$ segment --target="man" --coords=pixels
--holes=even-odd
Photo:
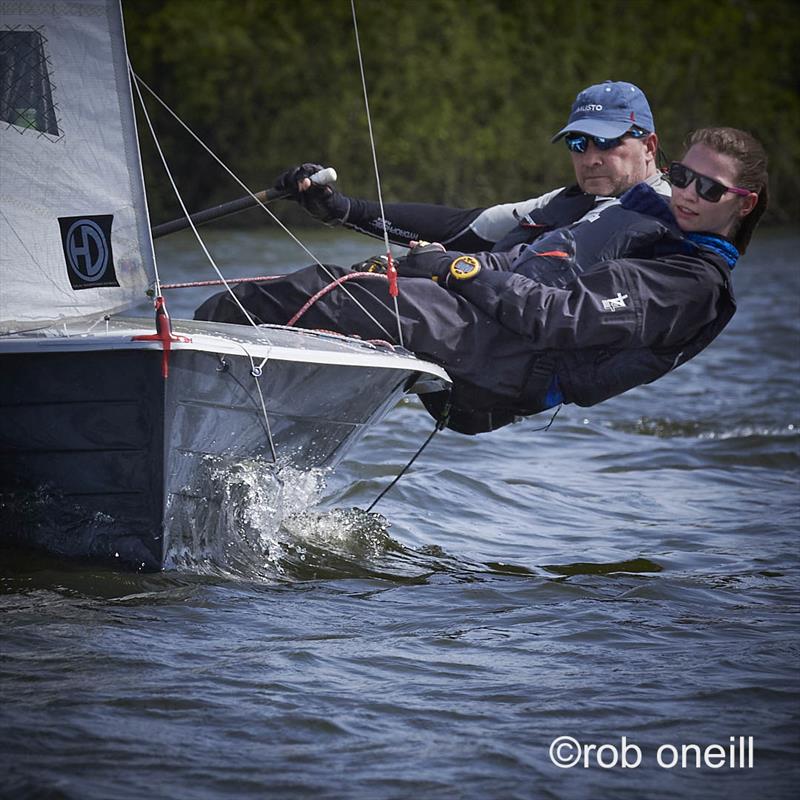
[[[657,168],[658,139],[650,107],[643,92],[631,83],[607,81],[584,89],[575,99],[567,124],[552,138],[553,143],[565,138],[571,155],[577,183],[525,201],[475,209],[459,209],[429,204],[393,203],[385,205],[386,222],[382,221],[379,205],[375,202],[347,197],[332,188],[314,186],[307,177],[322,168],[317,164],[305,164],[288,171],[277,180],[276,188],[287,192],[314,216],[329,224],[338,224],[383,239],[385,223],[391,242],[407,246],[413,240],[440,242],[449,249],[463,252],[504,251],[517,244],[529,242],[548,230],[575,222],[590,214],[601,213],[629,188],[642,181],[649,183],[658,193],[668,196],[671,190]]]

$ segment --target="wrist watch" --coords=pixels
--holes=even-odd
[[[473,278],[481,271],[481,263],[477,258],[467,255],[460,255],[452,261],[449,267],[449,277],[459,281],[468,280]]]

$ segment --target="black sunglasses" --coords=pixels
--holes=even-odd
[[[637,139],[646,137],[648,132],[636,127],[632,127],[631,129],[620,136],[612,138],[608,138],[579,133],[568,133],[565,137],[565,141],[570,152],[577,153],[585,153],[588,147],[589,141],[593,142],[598,149],[604,151],[612,149],[620,146],[627,135]]]
[[[668,172],[668,177],[671,184],[682,189],[686,188],[696,181],[696,192],[699,197],[709,202],[714,203],[718,202],[727,191],[743,196],[750,195],[751,191],[738,187],[729,187],[711,178],[697,172],[679,162],[671,162]]]

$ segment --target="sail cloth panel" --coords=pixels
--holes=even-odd
[[[141,302],[154,279],[154,262],[130,90],[121,9],[118,0],[82,0],[78,2],[0,2],[0,333],[39,327],[46,323],[101,316]]]

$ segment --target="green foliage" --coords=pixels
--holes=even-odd
[[[763,141],[771,157],[771,219],[783,221],[800,217],[800,99],[796,77],[800,67],[800,14],[789,0],[491,0],[357,0],[358,22],[384,198],[476,206],[534,196],[571,180],[571,164],[563,145],[550,145],[550,138],[564,123],[575,94],[586,85],[608,79],[635,81],[649,95],[664,151],[678,157],[685,133],[698,126],[721,124],[749,129]],[[286,167],[308,160],[336,166],[346,194],[377,196],[349,0],[131,0],[124,5],[129,52],[136,71],[238,176],[254,189],[266,188]],[[153,102],[148,100],[162,144],[191,210],[242,195],[243,191]],[[149,141],[142,140],[153,218],[162,221],[178,210]]]

